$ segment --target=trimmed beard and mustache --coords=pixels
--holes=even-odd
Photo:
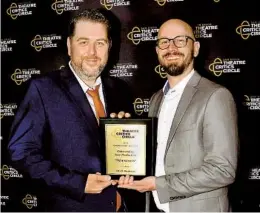
[[[160,59],[160,63],[162,67],[167,74],[171,76],[178,76],[182,74],[185,70],[191,63],[193,60],[194,50],[192,49],[190,53],[186,59],[185,59],[179,66],[177,62],[173,62],[166,65],[164,61],[163,62],[163,58],[170,56],[177,56],[184,57],[184,54],[179,52],[175,52],[171,53],[169,52],[163,55],[161,61]]]
[[[83,77],[83,79],[90,80],[95,80],[99,75],[100,77],[100,75],[104,69],[106,65],[107,64],[101,64],[94,72],[90,72],[84,68],[83,63],[84,60],[95,59],[97,59],[97,57],[86,57],[81,61],[76,63],[72,63],[74,69],[79,75]]]

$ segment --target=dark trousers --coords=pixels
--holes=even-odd
[[[122,204],[117,212],[128,212],[128,210],[125,202],[122,198]]]

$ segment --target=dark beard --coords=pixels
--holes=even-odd
[[[176,76],[181,75],[184,71],[185,67],[186,67],[184,63],[180,66],[173,64],[170,65],[166,67],[167,66],[162,66],[162,67],[167,74],[171,76]]]
[[[183,63],[179,66],[175,64],[171,64],[167,66],[163,65],[162,66],[162,67],[167,74],[171,76],[177,76],[181,75],[184,71],[190,64],[192,61],[192,57],[191,59]],[[191,56],[193,56],[194,52],[193,48],[191,51]],[[179,53],[175,54],[178,55],[184,56],[184,55],[180,53],[178,54]],[[167,54],[166,55],[167,57]]]

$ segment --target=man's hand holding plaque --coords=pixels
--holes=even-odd
[[[143,192],[152,191],[156,189],[155,178],[154,176],[149,176],[144,178],[140,180],[134,180],[134,178],[135,177],[126,175],[127,176],[121,176],[118,182],[118,186],[119,188],[123,188],[135,190],[141,192]]]
[[[131,116],[131,114],[127,112],[125,113],[124,111],[120,111],[118,114],[114,113],[111,113],[110,116],[112,118],[120,118],[118,119],[125,118],[130,118]]]

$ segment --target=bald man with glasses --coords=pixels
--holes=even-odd
[[[133,189],[142,192],[152,191],[151,207],[151,211],[178,212],[225,212],[230,211],[230,207],[228,199],[228,186],[234,181],[237,167],[238,137],[236,107],[231,93],[225,88],[199,75],[194,68],[194,58],[198,56],[200,47],[200,43],[196,41],[191,26],[187,23],[178,19],[171,19],[162,24],[159,30],[156,46],[156,50],[160,64],[167,73],[167,80],[163,88],[153,95],[150,102],[149,117],[158,117],[157,148],[155,171],[155,176],[150,176],[136,182],[132,176],[121,177],[119,181],[119,187]]]

